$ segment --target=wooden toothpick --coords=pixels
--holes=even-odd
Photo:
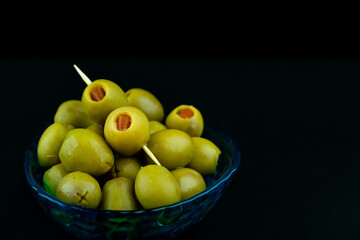
[[[73,65],[76,70],[83,80],[87,85],[89,85],[93,82],[78,68],[75,64]]]
[[[153,161],[154,162],[158,165],[161,166],[161,165],[155,156],[147,146],[148,145],[143,145],[142,149],[143,147],[143,149]]]
[[[143,149],[153,161],[155,163],[160,166],[161,166],[161,165],[155,156],[151,151],[146,145],[146,144],[142,146]],[[73,65],[76,70],[84,82],[88,85],[89,85],[93,82],[78,68],[75,64]]]

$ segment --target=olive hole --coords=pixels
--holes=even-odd
[[[95,86],[97,87],[93,87],[90,92],[90,96],[92,100],[98,102],[100,101],[105,97],[106,93],[104,89],[100,86]]]
[[[188,108],[185,108],[180,110],[176,113],[182,118],[191,118],[194,114],[193,110],[192,110]]]
[[[131,120],[130,116],[129,116],[125,114],[121,114],[123,115],[119,115],[116,120],[116,124],[117,128],[119,131],[123,131],[127,130],[130,126],[131,124]]]

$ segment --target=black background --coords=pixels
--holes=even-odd
[[[236,140],[242,153],[242,161],[231,184],[209,215],[200,223],[181,235],[178,239],[323,239],[360,239],[360,227],[359,97],[360,57],[340,51],[330,53],[324,49],[310,53],[303,46],[292,52],[255,44],[251,45],[255,52],[245,47],[232,52],[226,46],[210,51],[208,46],[193,52],[179,43],[175,51],[154,49],[150,46],[139,46],[134,52],[134,44],[132,49],[117,47],[111,55],[107,49],[80,48],[78,52],[58,51],[54,54],[45,50],[39,53],[35,46],[25,52],[7,53],[0,58],[2,137],[1,202],[2,234],[7,239],[75,239],[62,230],[45,215],[32,196],[23,172],[24,153],[44,124],[52,119],[59,104],[70,99],[80,99],[85,85],[72,67],[75,63],[92,79],[104,78],[117,82],[125,91],[134,87],[145,88],[155,94],[163,104],[166,113],[179,104],[192,104],[200,109],[205,119],[205,125],[216,129]]]

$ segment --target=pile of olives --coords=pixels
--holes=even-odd
[[[55,114],[53,123],[44,131],[39,140],[37,152],[40,166],[46,168],[43,178],[44,187],[47,193],[65,202],[83,207],[125,211],[154,208],[169,205],[190,198],[206,189],[206,184],[203,177],[215,172],[221,150],[209,140],[201,137],[204,126],[202,115],[198,109],[190,105],[181,105],[172,110],[165,119],[163,106],[153,94],[146,90],[138,88],[134,88],[125,92],[115,83],[108,80],[100,79],[94,81],[84,89],[81,100],[71,100],[63,102],[58,108]],[[156,158],[159,164],[155,164],[152,158],[144,151],[145,146]]]

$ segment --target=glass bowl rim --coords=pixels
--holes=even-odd
[[[234,150],[235,155],[232,159],[232,163],[223,175],[210,187],[196,195],[188,199],[172,204],[161,207],[154,208],[150,209],[145,209],[130,211],[107,210],[99,209],[94,209],[78,206],[64,202],[54,197],[47,193],[36,183],[35,179],[31,176],[30,171],[30,154],[37,145],[37,138],[34,139],[32,143],[28,148],[25,153],[24,171],[25,173],[26,179],[31,188],[36,191],[37,194],[51,202],[57,205],[66,206],[77,211],[94,212],[104,214],[112,214],[114,213],[123,215],[130,214],[138,214],[161,211],[165,209],[175,208],[193,201],[205,195],[214,190],[218,187],[223,184],[231,178],[238,168],[241,161],[241,153],[238,144],[231,138],[220,132],[206,126],[205,130],[212,132],[231,143]]]

